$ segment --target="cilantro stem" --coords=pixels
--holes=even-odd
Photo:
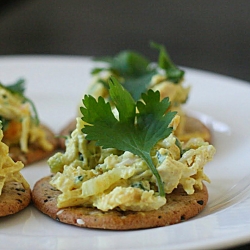
[[[158,171],[157,170],[153,162],[149,152],[140,152],[140,155],[138,154],[141,158],[143,158],[152,172],[155,177],[156,177],[159,193],[160,196],[165,196],[164,185]]]

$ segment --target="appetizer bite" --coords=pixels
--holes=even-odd
[[[3,130],[3,142],[9,146],[9,153],[11,158],[15,161],[22,161],[26,165],[43,159],[50,156],[58,146],[58,142],[53,133],[49,128],[40,123],[36,109],[32,101],[24,95],[24,80],[19,80],[14,84],[6,86],[0,83],[0,121],[2,122]]]
[[[196,137],[201,137],[206,141],[211,142],[211,134],[209,129],[199,120],[193,117],[188,116],[183,109],[183,106],[189,98],[190,86],[184,87],[184,80],[185,72],[177,67],[170,58],[164,46],[156,43],[152,42],[151,47],[159,51],[159,56],[158,63],[154,63],[144,56],[134,51],[122,51],[113,57],[109,57],[97,58],[96,61],[104,63],[103,67],[97,67],[92,70],[93,79],[87,91],[87,93],[97,98],[101,96],[108,100],[110,99],[108,88],[108,80],[110,76],[114,76],[118,79],[125,89],[129,91],[132,96],[135,100],[139,100],[142,93],[149,89],[155,90],[159,90],[161,99],[165,97],[169,97],[171,104],[169,108],[173,111],[177,111],[179,116],[181,117],[179,126],[174,133],[181,141],[187,141],[191,138]],[[73,121],[60,133],[67,136],[75,128],[75,121]],[[62,141],[62,146],[65,144]]]
[[[9,215],[14,214],[22,210],[28,206],[31,200],[31,193],[30,186],[20,172],[20,171],[24,166],[21,161],[14,162],[9,155],[9,148],[6,144],[2,142],[3,136],[3,132],[1,127],[0,129],[0,187],[0,217]]]
[[[146,93],[142,93],[140,100],[136,101],[130,94],[115,78],[111,77],[109,83],[109,93],[110,101],[105,100],[101,95],[98,99],[90,95],[85,95],[82,101],[83,105],[80,110],[82,116],[77,118],[76,127],[67,140],[65,152],[58,152],[47,161],[53,174],[37,181],[32,192],[33,203],[43,213],[58,221],[80,227],[119,230],[125,230],[158,227],[177,223],[187,220],[201,212],[207,204],[208,194],[204,181],[210,182],[203,170],[205,164],[214,158],[215,148],[201,138],[193,138],[183,144],[174,134],[180,122],[180,117],[177,112],[170,110],[171,105],[168,97],[160,98],[160,92],[149,89]]]

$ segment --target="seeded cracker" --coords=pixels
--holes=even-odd
[[[34,205],[43,213],[60,222],[73,225],[80,227],[101,229],[120,230],[128,230],[148,228],[159,227],[178,223],[189,219],[200,213],[206,205],[208,200],[208,194],[205,184],[202,190],[198,190],[192,195],[187,195],[180,186],[170,194],[166,195],[167,203],[159,209],[154,211],[140,212],[112,210],[113,211],[103,212],[95,208],[71,207],[60,209],[57,208],[57,197],[61,192],[57,190],[49,184],[51,176],[43,178],[36,183],[32,192],[32,197]]]
[[[8,215],[14,214],[22,210],[28,206],[30,202],[31,198],[31,192],[29,188],[24,188],[22,184],[18,182],[9,182],[4,185],[1,196],[0,197],[0,217],[2,217]]]

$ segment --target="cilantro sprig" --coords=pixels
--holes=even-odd
[[[174,83],[179,83],[184,76],[184,74],[185,72],[177,67],[172,61],[166,49],[163,45],[158,44],[154,42],[151,42],[150,44],[152,48],[159,50],[158,66],[164,70],[167,76],[168,80]]]
[[[154,65],[151,62],[147,57],[135,51],[129,50],[122,51],[113,57],[102,57],[96,58],[93,60],[107,63],[106,67],[94,68],[91,73],[94,75],[99,73],[103,71],[110,71],[113,76],[117,77],[121,77],[125,80],[122,83],[123,87],[130,92],[130,93],[135,100],[139,100],[141,93],[146,91],[150,83],[152,78],[160,69],[164,71],[167,77],[167,79],[175,84],[177,84],[181,81],[184,76],[184,71],[179,69],[172,61],[166,49],[163,45],[158,44],[154,42],[150,43],[151,48],[157,49],[159,52],[158,64]],[[101,79],[100,78],[100,82],[108,89],[108,83]]]
[[[9,91],[14,94],[23,95],[24,95],[25,89],[25,81],[24,79],[20,79],[18,80],[14,83],[9,85],[3,86],[2,84],[0,85]]]
[[[165,195],[163,182],[153,162],[151,155],[151,150],[159,140],[167,137],[172,132],[172,128],[169,125],[177,112],[166,112],[166,111],[170,105],[169,98],[165,98],[160,101],[160,95],[159,91],[149,90],[141,95],[141,100],[136,102],[128,91],[124,89],[115,77],[111,77],[109,81],[109,94],[119,114],[119,119],[116,118],[112,111],[110,103],[105,101],[103,97],[99,97],[97,101],[92,95],[85,95],[82,101],[84,105],[79,109],[83,115],[81,119],[88,124],[83,127],[82,132],[86,134],[86,139],[96,141],[96,144],[105,148],[115,148],[119,150],[130,152],[141,157],[146,163],[156,178],[160,197]],[[139,112],[135,112],[137,108]]]
[[[95,58],[95,61],[98,61],[107,63],[107,67],[95,68],[90,72],[94,75],[99,73],[102,71],[110,71],[114,77],[122,77],[124,80],[123,84],[124,88],[128,90],[131,94],[134,99],[137,100],[140,98],[140,94],[145,91],[150,82],[153,75],[156,74],[156,70],[149,67],[150,63],[150,60],[141,54],[137,52],[129,50],[122,51],[113,57],[103,57]],[[108,87],[108,83],[100,79],[100,82],[106,87]]]

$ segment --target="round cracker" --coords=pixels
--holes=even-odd
[[[31,192],[30,188],[26,189],[25,190],[23,186],[21,183],[17,182],[9,182],[5,183],[2,190],[2,194],[0,196],[0,217],[1,217],[17,213],[25,208],[30,204],[31,198]]]
[[[60,222],[73,225],[80,227],[116,230],[126,230],[159,227],[178,223],[189,219],[200,213],[206,205],[208,200],[208,194],[206,186],[201,190],[196,190],[193,195],[187,195],[185,191],[180,187],[179,187],[170,194],[166,195],[167,203],[159,209],[154,211],[140,212],[115,210],[104,212],[94,208],[76,207],[71,207],[59,209],[57,207],[57,197],[61,192],[57,190],[49,184],[52,176],[48,176],[41,179],[36,183],[32,192],[32,199],[35,206],[43,213]]]
[[[47,138],[49,141],[53,146],[52,150],[48,151],[43,150],[40,146],[35,143],[31,144],[29,144],[28,148],[28,152],[22,152],[19,145],[13,145],[9,146],[9,154],[11,158],[15,161],[22,161],[24,165],[28,165],[35,162],[45,159],[52,155],[58,147],[58,140],[55,136],[53,132],[46,126],[45,125],[41,125],[46,134]]]

